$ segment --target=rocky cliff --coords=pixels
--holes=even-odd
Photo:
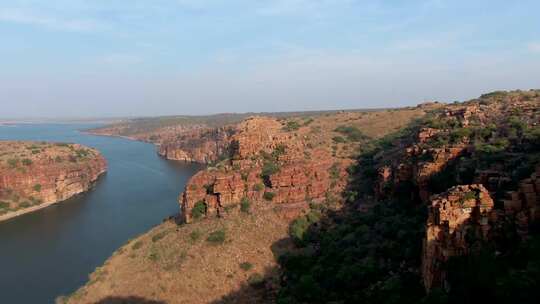
[[[525,240],[531,225],[538,220],[538,190],[537,173],[527,176],[536,170],[540,160],[538,152],[540,115],[539,110],[540,94],[536,91],[523,92],[497,92],[462,104],[450,105],[432,113],[421,123],[416,126],[412,136],[402,138],[396,142],[394,147],[374,156],[378,164],[375,194],[381,200],[406,192],[410,199],[429,205],[424,244],[422,273],[426,289],[441,288],[450,289],[446,274],[447,262],[453,257],[467,256],[478,253],[481,248],[492,246],[504,252],[510,248],[500,248],[500,240],[506,232],[500,231],[504,226]]]
[[[0,219],[6,219],[45,207],[51,204],[61,201],[88,190],[101,174],[105,173],[107,166],[106,161],[98,151],[78,144],[59,144],[39,142],[10,142],[2,141],[0,145]]]
[[[424,112],[424,108],[414,108],[397,111],[384,111],[369,113],[360,113],[346,112],[313,117],[279,119],[268,117],[253,117],[245,120],[237,125],[230,131],[227,144],[223,146],[224,160],[192,177],[180,199],[182,216],[187,223],[194,217],[209,216],[222,216],[224,209],[232,208],[246,202],[262,202],[273,203],[291,218],[311,203],[324,203],[331,205],[341,200],[341,195],[347,184],[347,168],[353,163],[358,149],[372,138],[380,137],[405,124],[415,117],[420,117]]]
[[[230,151],[229,158],[215,167],[199,173],[191,179],[181,197],[182,213],[186,221],[190,221],[193,215],[193,209],[197,203],[203,207],[205,216],[218,216],[223,213],[223,209],[240,204],[244,198],[251,201],[261,201],[265,200],[278,204],[292,204],[323,200],[329,196],[336,196],[343,190],[346,173],[345,168],[351,163],[351,159],[340,159],[334,156],[327,149],[309,146],[306,139],[297,133],[285,130],[283,124],[276,119],[263,117],[255,117],[246,120],[238,125],[235,133],[231,138],[229,146]]]

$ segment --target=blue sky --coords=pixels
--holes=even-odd
[[[377,107],[413,105],[426,100],[450,101],[468,99],[490,90],[540,88],[540,1],[385,0],[376,1],[344,0],[88,0],[0,0],[0,117],[63,117],[194,114],[227,112],[306,110]]]

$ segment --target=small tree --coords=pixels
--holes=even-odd
[[[240,206],[242,207],[240,208],[242,212],[249,213],[251,204],[248,198],[247,197],[243,197],[245,198],[242,198]]]
[[[263,194],[263,198],[268,201],[272,201],[275,196],[275,193],[271,192],[266,192]]]
[[[203,202],[205,201],[197,201],[191,211],[192,216],[196,219],[198,219],[205,215],[206,213],[206,204]]]
[[[214,244],[222,244],[224,243],[226,238],[226,234],[224,229],[220,229],[209,234],[208,238],[207,239],[208,242]]]

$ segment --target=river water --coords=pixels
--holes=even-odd
[[[13,126],[0,126],[0,140],[29,140],[71,142],[82,144],[99,149],[108,161],[108,172],[100,178],[95,187],[88,192],[47,208],[0,223],[0,303],[53,303],[57,296],[71,293],[86,282],[89,274],[116,250],[130,239],[158,224],[165,218],[179,212],[177,197],[190,177],[200,170],[202,166],[165,160],[158,156],[153,145],[119,138],[86,135],[78,131],[95,125],[28,124]]]

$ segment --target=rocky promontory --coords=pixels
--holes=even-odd
[[[76,144],[15,141],[0,141],[0,221],[11,218],[46,207],[50,205],[67,199],[75,195],[89,190],[100,175],[106,172],[107,166],[106,160],[97,150]]]

